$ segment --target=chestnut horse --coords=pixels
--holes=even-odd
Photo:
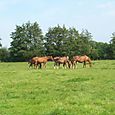
[[[28,61],[28,63],[29,65],[30,63],[29,68],[32,67],[33,67],[33,64],[35,69],[36,67],[35,63],[39,57],[34,57]],[[41,68],[41,64],[39,64],[39,68]]]
[[[46,67],[47,60],[48,61],[53,61],[53,57],[51,56],[46,56],[44,57],[34,57],[31,59],[29,67],[33,65],[34,65],[34,68],[37,68],[39,64],[40,69],[42,67],[42,63],[44,68]]]
[[[60,66],[60,64],[63,64],[63,66],[66,70],[67,66],[68,63],[68,67],[70,67],[69,64],[69,57],[67,56],[63,57],[54,57],[54,70],[57,66],[57,70]]]
[[[74,56],[72,60],[71,59],[72,67],[75,68],[77,62],[82,63],[83,63],[83,68],[87,66],[86,65],[87,61],[90,67],[92,66],[91,61],[91,60],[88,56],[84,55],[85,56]]]
[[[35,67],[36,69],[39,63],[40,65],[40,69],[43,63],[43,67],[46,68],[46,63],[49,61],[53,61],[53,57],[51,56],[46,56],[44,57],[39,57],[36,59],[35,60]]]

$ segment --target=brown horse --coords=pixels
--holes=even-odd
[[[53,57],[51,56],[44,56],[46,57],[41,57],[35,58],[34,63],[36,69],[39,63],[40,65],[40,69],[43,63],[43,67],[46,68],[46,63],[49,61],[53,61]]]
[[[39,57],[34,57],[28,61],[28,63],[29,65],[30,63],[29,68],[32,67],[33,67],[33,64],[35,69],[36,67],[35,63]],[[41,64],[39,64],[39,68],[41,68]]]
[[[90,67],[92,66],[91,60],[88,56],[84,55],[85,56],[74,56],[72,60],[71,59],[72,67],[75,68],[77,62],[82,63],[83,63],[83,67],[86,67],[86,63],[88,62]]]
[[[60,66],[60,64],[63,64],[63,66],[66,70],[67,66],[68,63],[68,67],[70,67],[69,64],[69,57],[67,56],[63,57],[54,57],[54,70],[57,66],[57,70]]]

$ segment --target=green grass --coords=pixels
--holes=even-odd
[[[36,69],[28,68],[28,63],[0,63],[0,115],[114,115],[115,113],[115,60],[105,60],[103,61],[95,61],[92,68],[86,67],[88,68],[82,68],[82,64],[79,64],[77,69],[62,69],[64,68],[57,69],[53,69],[53,63],[47,63],[47,68],[45,69],[40,69],[34,70]]]

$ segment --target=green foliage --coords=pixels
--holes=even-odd
[[[112,38],[110,42],[111,54],[112,58],[115,59],[115,32],[113,33],[112,34]]]
[[[38,22],[36,22],[32,24],[29,22],[25,24],[24,24],[21,26],[16,26],[15,32],[12,32],[11,37],[13,41],[11,43],[10,51],[12,60],[15,61],[24,61],[29,58],[35,56],[39,56],[44,55],[43,37],[42,32],[38,24],[36,23]]]
[[[9,58],[9,52],[7,48],[0,48],[0,61],[5,62],[10,61]]]
[[[69,31],[67,43],[68,56],[69,54],[70,58],[78,54],[78,46],[77,48],[78,44],[77,42],[79,38],[79,32],[74,28],[69,28],[68,32]]]
[[[53,28],[49,28],[49,29],[45,36],[45,41],[46,55],[60,56],[67,55],[67,51],[66,42],[68,38],[68,30],[64,27],[66,26],[60,27],[58,24],[58,26]]]
[[[91,33],[88,32],[88,30],[82,30],[82,31],[79,35],[78,39],[76,39],[77,44],[76,48],[77,46],[77,50],[76,54],[79,55],[89,55],[91,52],[91,47],[92,49],[91,44],[92,38]]]
[[[0,41],[0,47],[2,47],[2,45]],[[1,41],[1,37],[0,40]]]
[[[92,38],[91,33],[90,34],[87,30],[83,30],[80,34],[75,28],[72,28],[66,29],[65,26],[61,27],[58,25],[58,26],[53,28],[49,28],[48,32],[46,33],[45,40],[45,46],[47,55],[60,56],[69,55],[71,57],[75,55],[84,55],[88,54],[87,55],[91,53],[90,51],[91,47],[90,40],[91,42]]]
[[[28,67],[27,63],[0,63],[0,114],[3,115],[77,115],[114,115],[115,113],[115,92],[114,94],[115,86],[115,76],[114,78],[115,72],[115,61],[113,60],[107,60],[103,61],[94,61],[93,64],[92,68],[86,67],[88,68],[82,68],[82,64],[79,64],[77,69],[62,69],[64,68],[57,69],[53,69],[53,63],[47,63],[47,68],[45,69],[38,69],[36,70]]]
[[[46,55],[59,56],[67,56],[67,55],[71,58],[76,55],[87,55],[93,59],[115,59],[115,33],[112,33],[112,38],[109,44],[108,43],[98,42],[97,42],[93,40],[93,36],[91,34],[88,30],[82,30],[81,34],[76,28],[71,28],[67,29],[64,24],[62,27],[59,25],[52,27],[49,28],[47,33],[43,37],[42,31],[39,26],[37,22],[33,23],[28,22],[20,26],[16,26],[16,27],[15,31],[11,33],[12,42],[11,43],[11,47],[9,48],[10,56],[8,60],[15,61],[25,61],[35,56],[42,56]]]
[[[91,59],[111,59],[110,56],[110,47],[109,49],[110,45],[108,43],[98,42],[92,41],[91,45],[92,43],[91,55],[89,55],[93,58]]]

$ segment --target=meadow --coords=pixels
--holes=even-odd
[[[86,67],[88,68],[82,68],[82,64],[79,64],[77,69],[65,69],[61,67],[60,69],[54,69],[53,67],[53,63],[51,62],[47,63],[47,67],[44,69],[38,69],[28,68],[28,64],[26,62],[4,63],[0,63],[0,115],[115,115],[115,60],[102,60],[100,61],[94,61],[93,64],[92,68]]]

